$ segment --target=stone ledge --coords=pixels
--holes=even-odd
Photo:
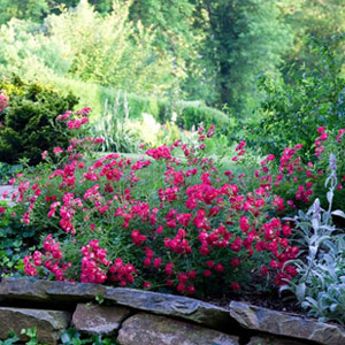
[[[255,331],[266,332],[275,335],[292,337],[293,338],[302,339],[325,345],[345,345],[345,328],[339,325],[327,323],[319,322],[315,320],[305,318],[295,314],[286,313],[255,306],[245,303],[232,301],[230,304],[230,315],[240,323],[242,327]]]
[[[198,300],[181,296],[124,288],[115,288],[102,285],[47,281],[28,278],[7,278],[0,283],[0,301],[5,315],[11,309],[12,316],[18,314],[19,320],[23,320],[22,314],[32,310],[20,307],[36,308],[32,312],[47,316],[44,312],[68,314],[63,311],[50,311],[44,309],[63,309],[76,310],[73,317],[73,323],[80,331],[92,334],[115,334],[119,330],[123,333],[126,328],[131,329],[128,319],[146,325],[148,320],[162,320],[166,323],[171,323],[172,327],[169,334],[176,332],[176,337],[182,337],[178,325],[192,329],[198,330],[199,334],[205,334],[199,328],[207,330],[212,329],[226,339],[224,344],[236,344],[238,335],[242,344],[253,345],[300,345],[304,344],[345,345],[345,328],[336,324],[319,322],[299,315],[280,312],[240,302],[231,302],[228,309]],[[5,322],[6,316],[0,324],[0,338],[4,337],[4,333],[11,325]],[[101,306],[94,304],[79,304],[95,301],[99,296],[105,303]],[[51,330],[54,339],[56,338],[55,325],[51,322]],[[128,343],[128,345],[143,345],[138,337],[138,343]],[[4,308],[4,305],[13,307],[15,303],[19,308]],[[147,339],[154,339],[155,335],[150,333]],[[186,345],[195,344],[194,340]],[[122,337],[123,345],[127,344]],[[20,309],[22,312],[13,312]],[[43,310],[37,309],[39,305]],[[31,315],[26,315],[27,320]],[[141,332],[146,332],[145,327]],[[145,317],[136,315],[146,315]],[[1,329],[5,330],[2,334]]]
[[[104,296],[106,287],[102,285],[92,284],[87,284],[63,282],[54,281],[40,280],[33,278],[4,278],[0,284],[0,300],[24,300],[42,302],[53,302],[53,300],[60,302],[79,302],[90,301],[96,298],[96,296]]]
[[[131,307],[140,310],[150,312],[156,314],[176,317],[188,320],[211,327],[218,328],[223,328],[227,326],[228,330],[230,325],[233,321],[230,316],[228,310],[202,301],[186,297],[169,294],[123,288],[114,288],[112,289],[107,289],[104,296],[105,300],[113,302],[117,304]]]
[[[8,278],[1,281],[0,286],[0,300],[24,300],[44,302],[48,305],[53,305],[57,302],[74,303],[94,301],[97,296],[112,304],[117,304],[140,310],[162,315],[168,315],[188,320],[214,328],[222,328],[227,327],[235,322],[231,318],[228,310],[199,300],[181,296],[126,288],[115,288],[94,284],[87,284],[39,280],[30,278]]]

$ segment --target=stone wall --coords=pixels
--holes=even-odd
[[[240,302],[232,301],[226,309],[194,299],[178,296],[132,289],[107,287],[101,285],[55,282],[31,279],[11,279],[3,279],[0,285],[0,339],[6,339],[11,329],[19,335],[22,328],[37,327],[39,341],[48,344],[57,344],[60,335],[66,328],[73,327],[82,333],[90,335],[113,335],[119,345],[299,345],[306,344],[345,345],[345,329],[339,325],[323,323],[296,315],[274,311]]]

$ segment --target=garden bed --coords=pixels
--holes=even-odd
[[[14,205],[4,205],[1,210],[1,235],[5,240],[0,243],[2,253],[0,264],[2,275],[24,275],[44,279],[39,283],[44,286],[52,279],[65,284],[73,282],[100,284],[106,291],[127,291],[124,296],[128,300],[135,300],[135,296],[157,296],[161,293],[174,293],[211,302],[229,314],[229,301],[248,302],[266,308],[300,313],[303,307],[305,313],[322,321],[344,323],[343,283],[344,251],[344,237],[334,224],[331,218],[345,216],[341,210],[333,211],[333,205],[343,205],[338,197],[342,186],[345,167],[341,161],[337,166],[335,153],[342,152],[342,139],[345,129],[329,138],[325,128],[319,128],[315,144],[318,160],[313,163],[303,161],[300,145],[285,149],[279,158],[269,154],[260,161],[247,154],[246,141],[239,142],[230,158],[235,169],[224,166],[224,160],[213,159],[207,152],[207,146],[215,134],[215,127],[199,128],[194,142],[186,144],[181,141],[145,150],[149,158],[131,159],[117,153],[95,154],[95,148],[103,142],[102,138],[88,137],[79,129],[88,123],[89,107],[75,112],[67,112],[58,116],[57,121],[66,126],[71,137],[67,148],[57,147],[42,152],[42,162],[34,168],[29,167],[12,179],[11,184],[17,189],[13,196]],[[328,188],[327,201],[330,207],[323,209],[318,198],[321,186]],[[134,296],[125,295],[129,291],[136,291]],[[293,297],[292,303],[282,297]],[[330,147],[323,146],[328,139]],[[304,210],[307,203],[310,211]]]

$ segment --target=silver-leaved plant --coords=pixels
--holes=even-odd
[[[302,236],[300,236],[299,244],[302,249],[300,257],[287,263],[288,264],[294,264],[297,268],[298,274],[296,278],[280,290],[291,290],[295,295],[302,308],[306,310],[309,316],[315,317],[322,321],[335,321],[345,325],[345,235],[344,230],[337,229],[333,222],[333,216],[345,218],[345,213],[340,210],[332,211],[332,206],[334,194],[337,185],[336,168],[336,156],[330,155],[329,165],[330,173],[325,183],[326,188],[328,188],[327,196],[328,204],[328,209],[323,209],[320,204],[320,200],[316,199],[314,203],[306,213],[299,211],[296,217],[288,219],[295,223],[296,229],[302,231]]]

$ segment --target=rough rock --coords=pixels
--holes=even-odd
[[[289,339],[285,339],[278,337],[279,338],[273,337],[263,337],[259,336],[261,337],[252,337],[250,341],[247,345],[305,345],[305,342],[302,343],[302,342],[294,340]]]
[[[131,312],[128,308],[116,306],[103,306],[92,304],[78,304],[72,318],[72,322],[77,330],[88,334],[105,335],[109,335],[118,330],[123,320],[130,315]]]
[[[40,280],[33,278],[4,278],[0,284],[0,300],[15,300],[38,301],[44,302],[51,301],[52,303],[59,302],[85,302],[94,300],[98,296],[103,296],[106,288],[101,285],[51,281]]]
[[[197,325],[185,323],[186,322],[166,318],[166,317],[142,313],[132,316],[124,322],[119,332],[119,336],[117,340],[120,345],[192,345],[238,345],[238,338],[210,329],[203,328]]]
[[[230,303],[230,315],[240,323],[244,327],[253,330],[265,332],[272,334],[308,340],[321,344],[328,345],[345,345],[345,329],[341,326],[333,324],[320,322],[305,318],[295,314],[285,313],[251,305],[246,303],[234,301]]]
[[[103,297],[107,288],[106,286],[100,285],[98,284],[82,283],[56,282],[51,282],[46,288],[46,293],[50,299],[52,299],[66,302],[67,301],[81,302],[85,301],[91,301],[98,297]]]
[[[35,279],[27,278],[18,279],[14,278],[3,278],[0,284],[0,299],[8,300],[15,299],[21,300],[42,301],[46,300],[48,297],[46,294],[46,285],[50,283],[50,282]]]
[[[231,328],[233,324],[228,310],[199,300],[175,295],[152,292],[126,288],[112,288],[106,290],[104,296],[105,300],[109,300],[121,305],[128,306],[144,311],[148,311],[155,314],[165,315],[177,317],[189,320],[212,327],[219,328],[227,327],[227,329]]]
[[[20,335],[21,329],[36,328],[39,342],[46,344],[56,344],[62,330],[67,328],[70,320],[70,316],[69,312],[49,310],[30,309],[18,308],[10,308],[0,307],[0,339],[6,339],[9,333],[13,331],[24,341],[26,336]]]

